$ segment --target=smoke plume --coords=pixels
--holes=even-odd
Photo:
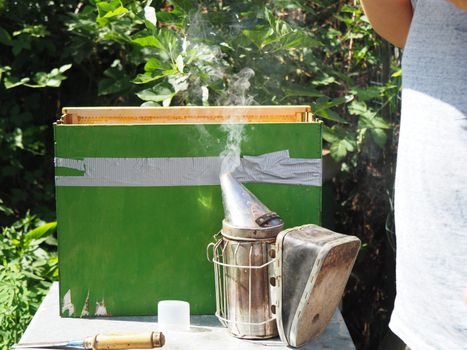
[[[227,91],[225,101],[221,105],[230,106],[239,106],[235,111],[230,113],[227,121],[222,125],[222,129],[227,132],[227,140],[225,149],[221,154],[222,160],[220,175],[225,173],[232,172],[240,165],[241,143],[244,136],[243,132],[246,121],[244,116],[245,112],[244,107],[251,105],[254,101],[252,97],[247,94],[248,90],[251,87],[250,80],[254,75],[254,71],[249,68],[245,68],[235,75]]]

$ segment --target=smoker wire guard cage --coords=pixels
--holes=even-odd
[[[225,262],[226,250],[228,246],[222,238],[220,230],[214,237],[217,242],[211,242],[207,247],[207,259],[213,264],[214,268],[216,297],[216,310],[215,314],[224,327],[231,329],[234,334],[241,338],[246,334],[259,333],[251,328],[263,328],[263,332],[259,331],[265,336],[255,336],[252,338],[262,339],[277,335],[274,331],[267,330],[268,326],[275,327],[276,318],[275,314],[273,286],[275,288],[275,279],[276,277],[274,268],[277,258],[275,251],[275,238],[271,239],[248,240],[238,241],[230,241],[232,245],[236,245],[234,252],[234,260],[237,260],[236,255],[241,245],[250,245],[248,256],[249,264],[245,265],[229,264]],[[236,317],[229,314],[229,295],[226,281],[229,269],[233,269],[244,270],[248,275],[248,312],[247,321],[241,321],[235,320]],[[263,316],[258,322],[252,322],[252,279],[254,272],[268,276],[269,280],[266,283],[269,294],[266,303],[270,302],[272,306]],[[261,250],[266,251],[262,258],[267,260],[259,265],[253,265],[253,250],[254,245],[259,246]],[[247,332],[242,331],[246,328]]]
[[[233,244],[252,244],[249,254],[250,258],[248,265],[229,264],[225,262],[227,256],[225,242],[220,231],[213,237],[217,240],[207,245],[207,259],[214,264],[216,295],[216,315],[219,320],[235,337],[251,339],[266,339],[279,335],[282,341],[293,347],[299,347],[322,333],[331,319],[340,300],[360,247],[360,241],[357,237],[334,232],[316,225],[311,224],[282,230],[275,238],[237,241]],[[238,309],[229,306],[228,279],[242,280],[234,274],[229,276],[229,269],[241,270],[249,275],[247,290],[249,301],[247,318],[237,314]],[[263,303],[268,307],[268,312],[257,308],[252,311],[252,277],[256,271],[262,271],[265,277],[269,295]],[[252,256],[257,253],[258,249],[253,252],[253,245],[258,245],[264,250],[263,261],[255,265]],[[307,266],[306,275],[299,278],[290,276],[291,271],[295,276],[297,264]],[[300,302],[294,305],[297,300],[285,307],[284,302],[294,294],[300,297]],[[304,246],[298,250],[289,245],[293,240]],[[252,321],[253,316],[259,316],[260,320]],[[286,262],[290,254],[294,255],[293,259]],[[234,303],[239,303],[234,294]],[[234,311],[233,315],[229,314],[230,308]],[[285,312],[290,314],[284,320]],[[228,256],[226,260],[231,260],[233,256]]]
[[[212,124],[222,124],[232,119],[236,122],[257,125],[259,131],[268,124],[280,124],[283,130],[289,130],[287,124],[295,124],[291,130],[302,130],[297,135],[308,137],[277,143],[287,148],[295,142],[302,144],[298,148],[294,146],[290,149],[298,149],[316,153],[315,158],[321,153],[321,137],[317,138],[310,143],[308,136],[316,134],[321,128],[312,117],[309,106],[249,106],[191,107],[65,107],[61,118],[54,124],[56,157],[78,158],[83,157],[103,157],[99,155],[87,155],[81,148],[81,143],[69,137],[86,136],[85,142],[89,142],[91,134],[97,136],[98,132],[89,133],[93,127],[100,127],[117,125],[121,127],[134,127],[128,130],[134,129],[139,125],[144,124],[151,128],[178,125],[183,128],[195,124],[207,125]],[[91,288],[89,315],[93,315],[92,307],[104,294],[93,295],[93,291],[104,290],[107,303],[112,303],[109,311],[115,316],[148,315],[153,313],[150,308],[153,304],[148,304],[147,297],[132,298],[132,304],[125,305],[121,304],[119,293],[115,294],[113,287],[111,291],[99,281],[85,277],[88,270],[94,274],[93,260],[88,257],[94,247],[87,245],[79,230],[83,225],[78,220],[89,212],[80,208],[87,205],[89,200],[69,206],[68,195],[64,196],[66,188],[58,189],[62,185],[57,185],[57,218],[59,225],[60,285],[60,307],[62,316],[67,316],[63,310],[64,298],[69,290],[73,290],[73,302],[78,313],[67,315],[79,318],[79,311],[89,296],[89,288]],[[318,199],[310,198],[308,192],[300,198],[295,190],[290,202],[306,200],[312,207],[308,213],[294,214],[292,225],[303,224],[310,221],[320,223],[321,204]],[[209,286],[203,278],[195,287],[198,292],[196,299],[187,298],[194,305],[193,310],[194,314],[214,313],[215,308],[207,305],[214,302],[214,294],[208,295]],[[151,279],[154,273],[142,269],[138,281],[144,285]],[[117,289],[124,293],[126,299],[131,295],[138,296],[140,292],[131,290],[125,283]],[[88,144],[85,149],[100,148],[106,139],[96,139],[92,146]],[[114,264],[121,263],[109,248],[108,256]],[[76,260],[77,253],[70,254],[70,246],[87,254],[80,254],[81,258]],[[94,230],[93,235],[101,235],[113,239],[110,233],[106,232]],[[212,265],[202,267],[204,273],[209,272],[212,279]],[[244,152],[255,152],[250,143]],[[271,138],[268,143],[273,151],[275,141]],[[106,281],[106,286],[114,286],[116,281]],[[108,152],[104,157],[120,156]],[[303,128],[298,124],[314,124],[313,128],[303,125]],[[104,271],[106,265],[100,264],[98,269]],[[141,248],[146,249],[150,246],[140,243]],[[82,189],[82,200],[87,190]],[[126,157],[136,157],[139,155],[129,155]],[[63,171],[55,175],[63,176]],[[204,238],[207,244],[210,238]],[[98,259],[98,252],[93,255]],[[74,273],[79,268],[80,274]],[[286,211],[281,211],[287,217]],[[71,150],[70,155],[65,153]],[[117,235],[124,234],[118,231]],[[275,130],[272,126],[269,130]]]

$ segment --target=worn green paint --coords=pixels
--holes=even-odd
[[[85,172],[81,170],[68,168],[62,167],[56,167],[55,170],[55,175],[58,176],[82,176],[86,173]]]
[[[157,301],[165,299],[178,299],[190,301],[192,314],[212,314],[215,309],[213,268],[206,258],[206,246],[221,226],[223,213],[220,186],[179,186],[175,187],[56,187],[59,242],[60,292],[61,306],[66,292],[70,289],[75,310],[74,316],[80,316],[88,291],[91,316],[95,311],[96,302],[104,299],[107,310],[113,315],[152,315],[156,313]],[[217,156],[223,151],[227,134],[220,125],[55,125],[55,157],[80,159],[86,157],[170,157]],[[243,141],[241,145],[242,155],[257,155],[287,149],[292,157],[319,158],[321,154],[321,125],[317,123],[298,123],[294,124],[249,124],[245,126]],[[248,188],[260,198],[265,204],[284,218],[286,227],[308,223],[320,223],[321,205],[321,187],[271,184],[247,184]],[[57,175],[79,175],[58,169]]]

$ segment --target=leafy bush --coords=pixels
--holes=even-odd
[[[359,348],[375,348],[386,329],[393,300],[394,262],[391,227],[391,199],[397,135],[400,73],[397,51],[375,36],[356,1],[318,0],[247,0],[93,1],[64,0],[17,2],[2,0],[0,5],[0,143],[3,151],[0,155],[0,225],[5,227],[3,242],[15,248],[13,236],[31,229],[15,221],[29,210],[50,221],[54,219],[53,191],[53,143],[50,125],[58,116],[63,105],[204,105],[253,103],[258,104],[310,104],[314,114],[324,121],[325,144],[340,170],[333,182],[338,206],[336,228],[342,232],[359,235],[364,244],[344,299],[344,315],[349,322],[350,330]],[[29,295],[35,303],[43,292],[26,292],[35,279],[21,272],[25,266],[8,262],[2,273],[2,280],[19,286],[24,292],[16,295]],[[50,280],[49,270],[36,270],[34,274],[45,279],[40,284]],[[20,314],[29,315],[32,309],[17,300]],[[10,340],[16,337],[12,323],[8,323]],[[25,326],[26,317],[18,323]]]
[[[56,246],[57,242],[53,235],[56,226],[56,222],[44,223],[28,213],[24,218],[16,222],[8,228],[3,228],[0,240],[0,255],[2,260],[0,266],[0,329],[2,329],[2,335],[0,342],[0,349],[9,349],[12,344],[18,341],[47,291],[52,280],[58,277]]]

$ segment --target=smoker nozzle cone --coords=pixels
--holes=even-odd
[[[282,220],[278,215],[272,212],[254,195],[240,183],[229,173],[225,173],[220,176],[220,181],[222,192],[225,217],[225,221],[229,224],[238,228],[251,229],[273,227],[284,224]]]

